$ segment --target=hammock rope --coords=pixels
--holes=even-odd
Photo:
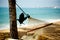
[[[33,18],[32,17],[28,18],[29,22],[28,23],[34,22],[37,23],[38,21],[38,23],[43,21]],[[16,3],[16,4],[21,11],[26,15],[27,15],[23,9]]]
[[[21,11],[26,15],[27,15],[21,7],[16,3],[16,4]]]
[[[28,19],[28,24],[34,24],[32,25],[42,24],[46,24],[46,22],[41,20],[39,20],[31,17],[29,18]],[[21,7],[16,3],[16,4],[22,12],[26,15],[27,15]],[[43,28],[44,28],[44,27],[43,26]],[[38,28],[37,27],[37,29],[38,29]]]

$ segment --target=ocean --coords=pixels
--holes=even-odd
[[[54,20],[52,21],[56,20],[60,20],[60,8],[22,8],[25,12],[26,13],[30,15],[31,17],[41,20],[47,21],[51,21]],[[9,28],[10,23],[9,14],[9,8],[1,7],[0,8],[0,29],[5,29]],[[17,12],[16,16],[17,14],[17,18],[18,20],[19,16],[22,12],[19,8],[16,8],[16,14]]]

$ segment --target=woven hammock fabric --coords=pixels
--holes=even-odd
[[[42,20],[39,20],[31,17],[29,18],[28,19],[28,24],[36,25],[39,24],[44,24],[48,23]]]

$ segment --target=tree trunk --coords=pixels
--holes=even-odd
[[[18,34],[17,27],[16,16],[16,7],[15,3],[16,5],[16,0],[8,0],[9,2],[9,9],[10,21],[10,35],[12,39],[18,39]]]

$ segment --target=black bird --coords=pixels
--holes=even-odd
[[[26,14],[28,16],[24,17],[24,13],[22,13],[19,15],[19,19],[16,20],[18,20],[20,24],[24,24],[22,23],[28,18],[30,18],[30,15]]]

